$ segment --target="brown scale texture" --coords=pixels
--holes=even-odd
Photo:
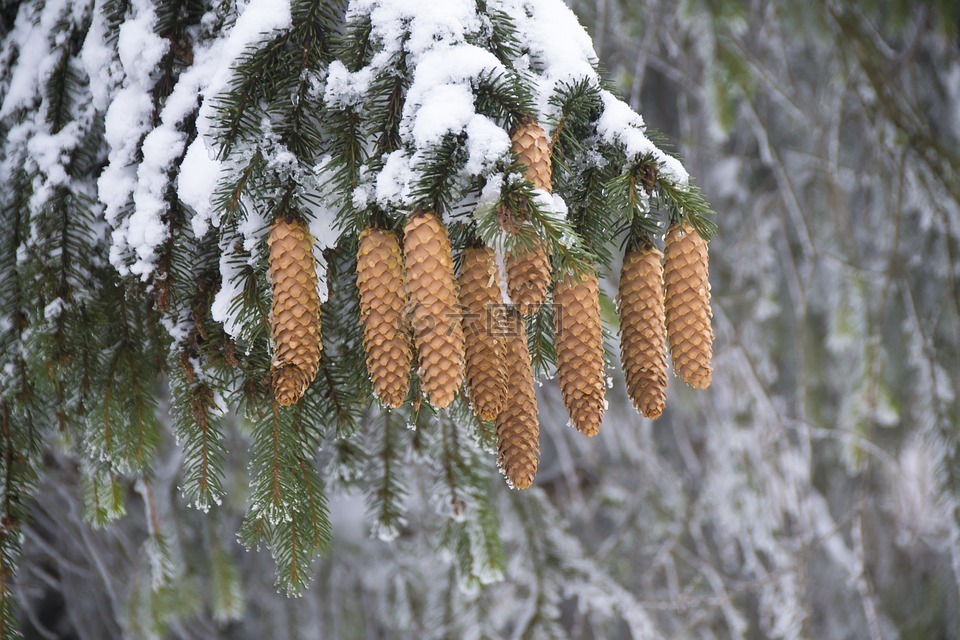
[[[429,212],[412,215],[406,225],[404,239],[405,272],[410,301],[410,315],[415,345],[417,350],[421,387],[435,408],[444,408],[452,402],[463,382],[464,342],[450,243],[446,230],[436,216]]]
[[[599,286],[596,274],[590,273],[578,280],[575,275],[567,274],[556,283],[554,290],[555,343],[558,378],[563,400],[574,426],[584,435],[593,436],[598,435],[605,408],[605,380],[603,337],[599,303]]]
[[[669,230],[666,238],[664,276],[666,292],[665,307],[670,350],[675,373],[681,380],[698,389],[706,389],[711,383],[713,334],[711,325],[710,288],[708,277],[708,256],[707,243],[691,226],[674,224]]]
[[[460,281],[460,300],[463,311],[462,323],[465,342],[466,368],[466,383],[474,413],[483,420],[493,420],[501,411],[506,393],[506,378],[503,341],[497,327],[497,316],[503,309],[498,281],[498,273],[494,251],[488,248],[470,248],[463,251]]]
[[[664,301],[662,253],[653,246],[628,250],[624,258],[618,294],[618,305],[620,317],[621,361],[625,376],[628,394],[638,412],[646,418],[657,419],[665,409],[667,384],[666,325]]]
[[[519,248],[506,256],[506,269],[509,293],[512,302],[524,316],[530,316],[538,312],[545,301],[550,281],[550,265],[548,256],[541,246],[530,249]]]
[[[387,407],[398,408],[405,402],[409,384],[409,372],[412,359],[412,348],[405,314],[408,300],[404,280],[402,253],[398,237],[393,233],[381,229],[369,228],[360,234],[357,261],[357,279],[360,301],[360,313],[367,367],[376,394]]]
[[[552,193],[552,153],[550,140],[541,126],[531,118],[527,118],[520,125],[512,137],[513,149],[519,159],[526,167],[526,176],[536,189],[543,189]]]
[[[274,344],[274,357],[272,365],[272,380],[276,401],[283,406],[293,405],[301,398],[315,377],[318,370],[322,348],[321,339],[320,302],[312,237],[304,224],[298,221],[280,219],[272,225],[268,238],[269,258],[269,276],[273,293],[272,312],[272,332]]]
[[[520,248],[508,254],[506,260],[508,287],[512,302],[517,306],[523,315],[528,316],[537,312],[545,301],[550,281],[550,266],[547,250],[539,243],[528,249]],[[545,132],[533,119],[527,118],[519,127],[512,138],[514,150],[526,168],[526,176],[535,188],[552,192],[552,165],[550,141]]]
[[[523,490],[531,486],[537,471],[539,459],[539,430],[538,413],[531,362],[524,323],[517,313],[511,313],[510,328],[505,339],[506,353],[506,372],[508,382],[504,406],[495,420],[498,446],[498,465],[512,487]]]

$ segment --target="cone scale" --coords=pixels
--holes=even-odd
[[[666,405],[667,375],[666,342],[667,337],[664,302],[662,253],[652,245],[628,250],[624,258],[618,293],[618,306],[620,317],[621,361],[626,380],[628,395],[637,411],[646,418],[655,419],[661,415]]]
[[[288,406],[298,402],[317,374],[322,349],[318,282],[312,237],[304,224],[292,218],[278,219],[270,229],[268,238],[269,260],[269,277],[273,294],[271,324],[274,347],[274,356],[271,369],[275,399],[281,406]]]
[[[497,330],[497,316],[503,308],[498,280],[498,271],[495,254],[490,248],[468,248],[463,252],[460,282],[460,300],[463,311],[462,321],[465,343],[466,385],[474,413],[483,420],[494,420],[502,409],[506,394],[505,347],[502,337]]]
[[[418,359],[419,374],[423,391],[433,406],[439,409],[449,406],[462,385],[465,350],[450,242],[446,230],[434,214],[427,212],[416,212],[408,219],[404,235],[404,251],[405,275],[409,293],[410,317]]]
[[[405,316],[408,299],[404,279],[402,250],[396,234],[381,229],[369,228],[360,233],[357,260],[357,280],[360,302],[360,314],[367,368],[376,394],[385,405],[396,409],[404,403],[409,385],[409,374],[412,357],[411,341]]]
[[[708,277],[708,256],[707,243],[691,226],[674,223],[670,228],[666,237],[665,248],[664,276],[666,291],[665,305],[667,328],[671,356],[675,373],[681,380],[698,389],[706,389],[710,385],[712,373],[712,350],[713,334],[711,325],[710,288]]]

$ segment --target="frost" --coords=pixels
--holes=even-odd
[[[501,293],[501,300],[503,304],[513,306],[507,283],[508,282],[506,266],[506,259],[504,253],[499,249],[495,249],[497,269],[499,274],[498,281]]]
[[[371,530],[371,535],[378,540],[387,543],[393,542],[399,535],[400,531],[399,526],[393,523],[387,523],[380,521],[376,521]]]

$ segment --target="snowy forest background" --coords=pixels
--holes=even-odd
[[[334,549],[318,563],[314,585],[298,600],[276,593],[273,562],[266,553],[246,552],[234,540],[245,505],[242,460],[224,506],[204,514],[183,505],[177,489],[180,449],[166,442],[152,489],[159,518],[174,524],[181,578],[175,589],[151,590],[149,559],[140,552],[148,524],[134,494],[125,517],[106,530],[92,531],[81,516],[76,466],[52,449],[27,523],[17,586],[21,617],[28,638],[694,638],[960,638],[960,105],[960,11],[955,1],[781,2],[762,0],[597,0],[573,2],[614,85],[680,155],[717,213],[720,233],[710,246],[716,339],[715,375],[710,391],[696,394],[671,380],[671,403],[656,424],[636,416],[618,380],[599,439],[585,440],[570,429],[554,384],[540,389],[544,461],[534,489],[519,495],[492,474],[505,556],[504,580],[483,586],[461,583],[451,553],[436,550],[437,522],[428,473],[410,475],[404,528],[392,543],[372,538],[363,495],[331,495]],[[615,270],[605,274],[607,291],[616,291]]]

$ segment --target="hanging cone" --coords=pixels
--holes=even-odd
[[[501,411],[506,393],[506,374],[504,366],[504,345],[497,328],[497,316],[503,309],[500,293],[495,253],[490,248],[470,248],[463,251],[460,281],[460,300],[464,315],[462,320],[465,343],[466,367],[466,383],[474,413],[483,420],[493,420]]]
[[[653,419],[658,418],[665,408],[667,383],[666,338],[666,325],[664,305],[662,253],[652,246],[628,250],[624,258],[618,295],[618,305],[620,317],[621,361],[626,380],[627,391],[637,411],[645,417]]]
[[[517,312],[510,312],[507,335],[505,339],[507,388],[504,406],[496,420],[496,428],[498,447],[498,466],[507,479],[509,485],[517,489],[528,489],[532,484],[538,467],[539,445],[539,423],[532,368],[524,322]]]
[[[526,168],[526,176],[536,189],[542,189],[552,193],[552,154],[551,143],[543,128],[532,118],[528,117],[521,122],[512,138],[513,150],[517,155],[520,161]]]
[[[517,306],[523,315],[528,316],[535,314],[545,301],[550,281],[550,266],[547,252],[540,242],[528,248],[519,248],[507,255],[506,264],[508,287],[512,302]],[[537,188],[552,193],[552,172],[551,143],[544,130],[531,117],[523,120],[512,138],[514,151],[526,168],[526,178]]]
[[[412,357],[412,349],[405,317],[407,297],[403,276],[403,262],[400,244],[396,234],[381,229],[369,228],[360,233],[357,261],[357,280],[360,302],[360,314],[367,367],[376,394],[387,407],[398,408],[404,403],[409,385],[409,374]]]
[[[315,377],[318,370],[322,346],[321,342],[320,301],[312,237],[304,224],[291,218],[277,220],[271,228],[268,239],[269,257],[269,276],[273,293],[272,314],[272,332],[274,344],[274,357],[272,365],[272,379],[276,401],[283,406],[292,405],[299,400]]]
[[[599,283],[595,273],[586,274],[579,282],[576,275],[567,273],[555,284],[554,295],[555,342],[558,378],[563,400],[574,426],[584,435],[593,436],[598,434],[606,406],[605,399],[606,379],[602,328],[599,303]]]
[[[436,408],[444,408],[452,402],[463,381],[464,343],[450,243],[445,228],[433,213],[414,213],[407,222],[404,238],[405,275],[410,297],[410,309],[414,340],[418,355],[419,373],[423,391]]]
[[[542,246],[530,249],[520,248],[506,255],[506,269],[509,294],[512,302],[524,316],[528,317],[538,312],[545,301],[550,281],[550,266],[548,257]]]
[[[708,277],[708,253],[706,241],[689,225],[681,226],[675,223],[669,229],[666,239],[664,277],[666,289],[665,308],[671,355],[675,373],[681,380],[698,389],[705,389],[710,385],[712,369],[711,363],[713,334],[711,325],[710,288]]]

